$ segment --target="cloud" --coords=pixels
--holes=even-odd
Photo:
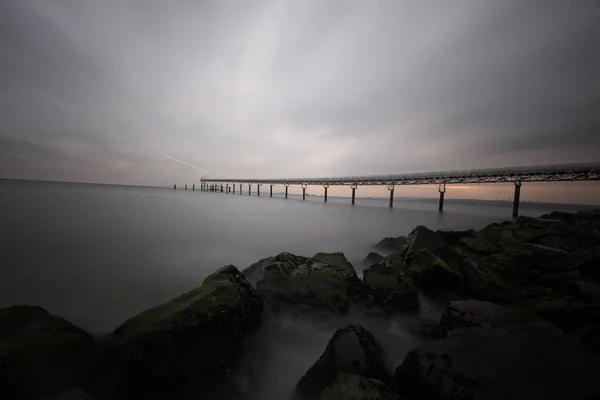
[[[0,127],[2,159],[0,176],[40,176],[67,179],[77,171],[77,180],[121,183],[167,185],[208,173],[213,176],[254,177],[347,175],[408,172],[591,160],[600,154],[600,137],[597,107],[600,102],[600,11],[593,2],[535,1],[455,2],[450,6],[437,1],[354,1],[302,2],[283,0],[259,2],[153,2],[117,1],[89,2],[9,0],[0,3]]]

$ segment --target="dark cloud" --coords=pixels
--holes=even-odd
[[[496,2],[388,1],[369,2],[355,1],[307,2],[280,0],[264,2],[128,1],[58,1],[7,0],[0,2],[0,176],[65,179],[163,185],[178,180],[196,180],[204,168],[210,175],[249,176],[309,176],[390,173],[522,164],[588,161],[600,155],[600,11],[596,2],[532,1],[501,0]],[[199,170],[171,161],[160,153],[199,166]]]

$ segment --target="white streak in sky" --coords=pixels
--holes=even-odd
[[[172,160],[197,169],[199,168],[196,166],[171,156],[169,156],[163,153],[159,153],[160,155],[164,157]],[[201,169],[201,171],[205,171],[203,170]]]

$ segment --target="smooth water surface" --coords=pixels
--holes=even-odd
[[[0,249],[2,256],[0,275],[0,307],[21,304],[39,305],[97,335],[110,332],[128,318],[145,309],[162,303],[200,285],[204,277],[222,265],[233,264],[242,270],[260,259],[285,251],[309,257],[320,251],[342,251],[360,272],[360,262],[382,237],[408,234],[416,225],[424,225],[432,229],[453,229],[480,228],[491,222],[507,219],[511,212],[510,207],[480,202],[469,204],[446,202],[446,212],[438,213],[436,201],[396,200],[394,209],[387,208],[388,199],[357,199],[357,205],[351,206],[348,198],[331,198],[325,204],[322,197],[308,197],[306,201],[292,195],[286,200],[278,193],[274,198],[243,195],[153,188],[0,180]],[[321,324],[284,318],[265,328],[257,340],[266,355],[259,373],[267,383],[256,393],[258,398],[284,397],[311,364],[318,358],[334,331],[347,323],[360,322],[372,330],[385,349],[393,364],[397,365],[408,351],[421,341],[414,333],[421,321],[437,321],[444,307],[422,298],[419,317],[398,316],[388,319],[367,318],[352,314],[344,320]],[[524,204],[521,213],[534,216],[549,212],[551,208]],[[575,207],[563,206],[568,211]]]

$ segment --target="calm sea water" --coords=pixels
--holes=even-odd
[[[162,303],[200,285],[204,277],[221,266],[231,264],[243,269],[260,259],[286,251],[309,257],[319,251],[342,251],[359,271],[360,262],[382,237],[408,234],[417,224],[433,229],[481,228],[491,222],[507,219],[511,213],[510,207],[484,203],[460,204],[447,200],[444,213],[438,213],[436,201],[396,200],[394,209],[387,208],[387,199],[357,199],[357,206],[351,206],[348,198],[330,198],[325,205],[321,197],[308,197],[306,201],[295,195],[286,200],[278,193],[274,198],[166,189],[99,185],[0,180],[0,251],[3,259],[0,274],[0,308],[16,304],[38,305],[69,320],[94,334],[110,332],[128,318],[145,309]],[[340,323],[326,324],[317,329],[315,324],[281,319],[263,338],[273,357],[263,371],[265,375],[280,374],[279,387],[271,385],[263,397],[278,396],[290,387],[319,356],[328,340]],[[391,360],[396,363],[419,341],[410,331],[406,317],[383,321],[351,316],[344,322],[361,322],[371,327],[390,351]],[[523,204],[521,214],[536,216],[557,208],[575,212],[579,207]],[[443,308],[423,298],[423,317],[437,319]]]

